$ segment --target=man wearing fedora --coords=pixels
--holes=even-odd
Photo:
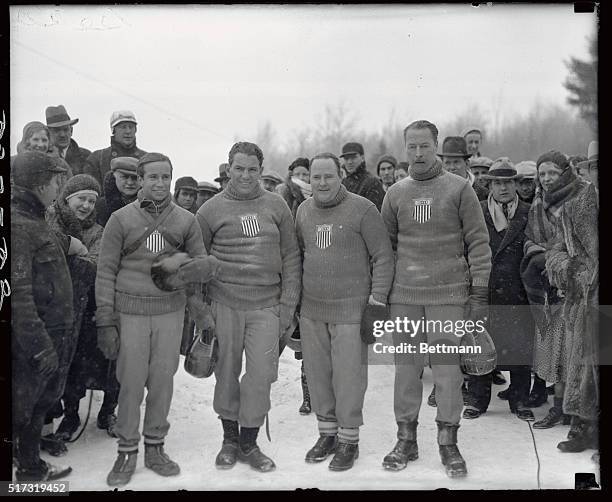
[[[57,153],[70,165],[73,175],[83,174],[85,165],[87,159],[91,153],[90,150],[80,147],[72,137],[73,133],[73,125],[79,121],[79,118],[71,119],[63,105],[47,107],[45,112],[46,118],[46,123],[50,133],[51,144],[57,149]]]
[[[520,275],[520,265],[523,255],[524,233],[528,218],[529,205],[519,199],[517,192],[517,171],[508,158],[498,158],[485,176],[490,182],[490,192],[486,201],[482,201],[481,205],[489,235],[489,244],[492,255],[492,265],[488,289],[490,305],[489,332],[494,341],[498,357],[498,369],[509,371],[511,383],[506,394],[511,413],[524,420],[533,420],[533,413],[525,406],[529,398],[534,327],[527,297]],[[486,412],[491,399],[491,386],[494,372],[479,376],[471,375],[468,385],[468,403],[462,415],[466,419],[474,419]]]
[[[485,221],[477,198],[467,179],[446,172],[436,155],[438,128],[427,120],[418,120],[408,125],[403,132],[409,165],[409,177],[389,188],[383,203],[382,214],[396,254],[395,276],[389,297],[391,318],[425,319],[432,322],[463,322],[467,319],[475,323],[486,319],[488,307],[488,286],[491,258]],[[463,405],[462,392],[463,377],[458,354],[429,354],[436,394],[439,454],[448,475],[453,478],[467,475],[466,464],[457,446],[457,434]],[[394,409],[398,429],[396,446],[383,460],[383,468],[391,470],[403,470],[409,461],[418,459],[417,427],[423,389],[422,378],[425,354],[396,354],[395,359]],[[434,345],[457,346],[461,337],[453,332],[447,334],[436,328],[414,334],[416,339]],[[412,334],[393,332],[393,341],[396,346],[411,339]]]
[[[220,184],[221,190],[225,189],[230,179],[228,174],[229,170],[229,163],[221,163],[218,168],[219,172],[219,176],[213,180]]]
[[[468,153],[465,138],[458,136],[449,136],[444,139],[441,156],[443,161],[444,167],[447,171],[469,180],[470,184],[476,193],[478,200],[482,201],[487,199],[488,194],[487,190],[483,186],[476,182],[476,178],[469,168],[468,160],[472,155]]]
[[[133,112],[128,110],[120,110],[112,113],[110,119],[111,138],[109,147],[95,151],[88,157],[84,172],[94,177],[101,184],[104,193],[104,188],[103,181],[106,174],[111,168],[110,164],[112,159],[118,157],[134,157],[138,159],[142,157],[146,152],[138,148],[136,144],[137,121]]]
[[[346,187],[348,191],[364,197],[373,202],[380,212],[385,193],[381,180],[376,176],[367,170],[364,155],[364,148],[360,143],[354,142],[348,142],[342,148],[342,153],[339,157],[344,159],[344,166],[347,176],[342,180],[342,184]]]

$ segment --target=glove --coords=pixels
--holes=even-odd
[[[189,314],[194,321],[197,329],[201,331],[214,330],[215,326],[215,322],[212,313],[211,307],[204,302],[198,295],[193,295],[187,298],[187,305],[189,312]]]
[[[294,320],[294,313],[295,309],[281,304],[280,307],[280,320],[279,324],[281,337],[284,335],[291,326]]]
[[[468,309],[467,318],[475,322],[480,321],[486,322],[489,315],[488,296],[489,296],[488,287],[478,286],[472,286],[470,290],[470,295],[467,304]]]
[[[37,354],[33,357],[38,372],[44,376],[47,377],[51,376],[57,370],[59,366],[59,362],[58,357],[56,350],[52,347],[41,352]]]
[[[159,261],[158,264],[164,272],[171,274],[177,272],[180,266],[191,259],[187,253],[177,252],[170,256],[168,256]]]
[[[386,306],[386,304],[375,299],[373,295],[374,294],[370,294],[368,301],[368,305],[379,306]]]
[[[115,360],[118,356],[120,345],[120,339],[118,330],[116,326],[103,326],[97,328],[97,346],[107,359],[111,360]]]
[[[70,239],[70,245],[68,251],[68,256],[72,255],[85,256],[88,254],[88,249],[80,240],[76,238],[71,236]]]

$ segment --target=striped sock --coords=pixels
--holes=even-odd
[[[359,441],[359,427],[351,428],[340,427],[338,431],[338,438],[339,442],[349,443],[353,444],[357,444]]]
[[[324,420],[317,416],[318,420],[318,427],[320,435],[327,436],[335,436],[338,432],[338,425],[336,421]]]

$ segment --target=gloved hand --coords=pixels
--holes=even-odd
[[[281,338],[287,331],[291,326],[294,319],[294,315],[295,309],[282,304],[280,304],[280,320],[279,324]]]
[[[182,252],[178,252],[170,256],[163,258],[158,264],[164,271],[170,274],[174,273],[178,270],[181,265],[185,263],[191,259],[187,253]]]
[[[108,360],[115,360],[118,356],[120,345],[120,339],[118,330],[116,326],[110,325],[97,328],[97,346]]]
[[[470,295],[467,304],[467,318],[475,322],[480,321],[486,322],[489,315],[489,299],[488,301],[489,294],[488,287],[478,286],[471,286],[470,291]]]
[[[33,356],[33,357],[37,371],[44,376],[48,377],[52,375],[57,370],[59,366],[59,362],[57,353],[55,349],[52,347]]]
[[[70,245],[68,251],[68,256],[72,255],[85,256],[88,254],[88,249],[80,240],[76,238],[71,236],[70,239]]]
[[[368,305],[381,306],[386,306],[386,304],[375,299],[373,295],[371,293],[368,299]]]

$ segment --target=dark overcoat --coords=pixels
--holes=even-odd
[[[489,331],[495,344],[498,356],[498,366],[504,370],[513,365],[531,365],[533,356],[534,323],[520,273],[520,266],[523,255],[523,248],[525,237],[524,231],[528,220],[529,206],[519,200],[517,209],[507,228],[500,233],[496,230],[488,208],[487,201],[480,202],[489,234],[489,242],[492,254],[492,265],[489,284],[489,300],[490,304]]]

